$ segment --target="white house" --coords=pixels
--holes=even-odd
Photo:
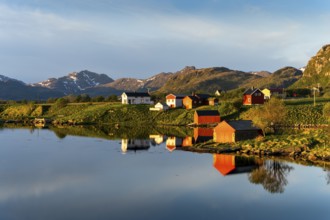
[[[166,96],[166,104],[171,108],[175,108],[184,106],[183,105],[183,98],[187,95],[180,95],[170,94]]]
[[[154,107],[149,109],[151,111],[164,111],[169,109],[169,106],[165,103],[158,102]]]
[[[153,101],[151,101],[151,98],[149,94],[147,93],[129,92],[125,92],[121,95],[122,103],[123,104],[153,104]]]

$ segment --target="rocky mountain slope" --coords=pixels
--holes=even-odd
[[[256,74],[252,74],[240,71],[233,70],[223,67],[217,67],[197,69],[194,67],[186,67],[171,76],[163,87],[158,90],[158,92],[163,93],[190,93],[194,91],[198,92],[213,93],[216,89],[229,90],[244,86],[245,84],[254,80],[262,78],[262,77]]]
[[[306,87],[308,88],[320,86],[324,88],[329,88],[330,86],[330,44],[324,46],[319,50],[315,56],[310,59],[303,74],[303,77],[292,86],[294,87]]]
[[[38,88],[27,85],[24,82],[14,79],[1,75],[0,76],[0,99],[3,100],[25,100],[23,99],[30,100],[45,100],[49,98],[50,97],[59,97],[64,96],[64,93],[46,88],[42,88],[40,87]]]
[[[85,70],[84,71],[78,72],[74,72],[62,77],[58,78],[51,78],[45,81],[43,81],[38,83],[32,84],[32,86],[37,87],[43,87],[62,92],[67,95],[72,94],[78,94],[83,93],[84,90],[112,82],[115,80],[104,74],[99,74]]]
[[[102,87],[106,87],[115,89],[121,91],[147,91],[149,88],[151,92],[157,90],[163,86],[173,74],[174,73],[159,73],[147,79],[124,78],[122,78],[118,79],[113,82],[103,85],[99,86]]]
[[[252,86],[260,88],[286,88],[290,86],[300,79],[303,75],[302,71],[293,67],[285,67],[278,70],[271,74],[267,77],[257,79],[247,83],[244,87],[250,87]]]

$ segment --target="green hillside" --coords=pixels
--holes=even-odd
[[[325,45],[320,49],[316,55],[310,59],[303,74],[303,77],[292,86],[294,88],[308,88],[317,87],[319,86],[329,90],[330,88],[330,45]]]

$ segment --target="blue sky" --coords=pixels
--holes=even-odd
[[[99,73],[105,73],[115,79],[122,77],[147,78],[159,72],[174,72],[192,64],[198,68],[221,66],[244,71],[254,71],[263,70],[274,71],[285,66],[293,66],[299,68],[306,65],[308,60],[324,45],[330,43],[330,0],[276,0],[271,1],[253,0],[170,0],[165,1],[145,0],[0,0],[0,74],[22,80],[27,83],[41,81],[51,77],[58,77],[73,72],[87,69]]]

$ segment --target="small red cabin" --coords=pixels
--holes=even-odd
[[[260,104],[264,104],[264,94],[257,88],[251,88],[247,90],[246,90],[243,95],[243,105],[249,105]]]
[[[220,115],[218,111],[216,110],[196,110],[194,114],[194,123],[197,124],[202,124],[219,123],[220,121]]]

